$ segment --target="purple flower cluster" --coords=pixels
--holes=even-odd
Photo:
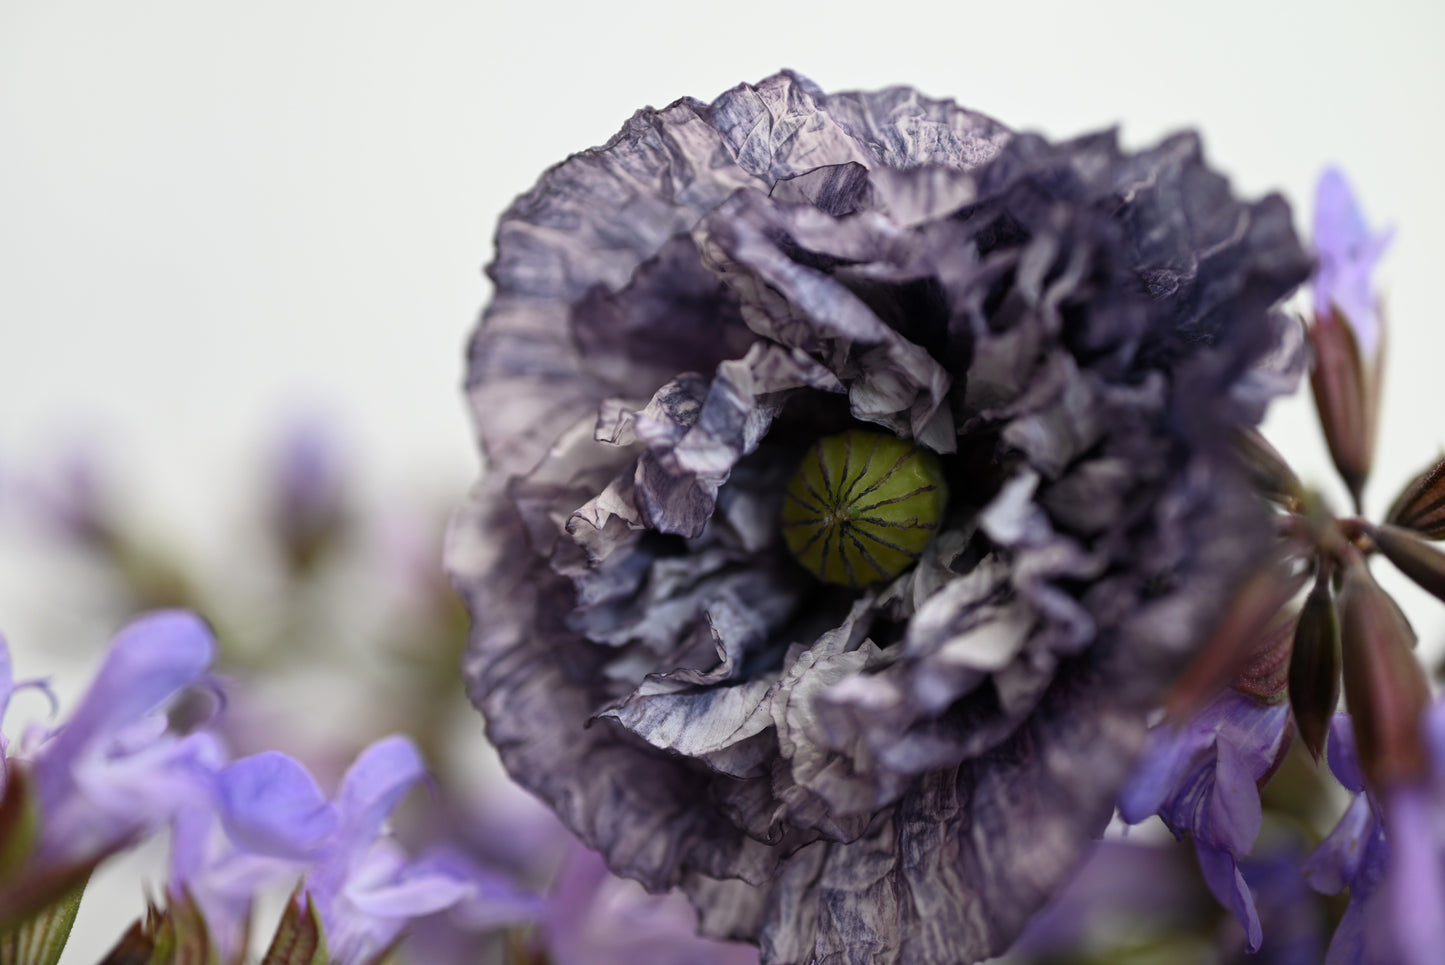
[[[26,769],[37,798],[40,832],[21,875],[41,876],[48,869],[97,860],[167,826],[173,829],[170,895],[194,898],[223,957],[240,948],[258,890],[300,879],[323,924],[332,963],[365,962],[392,944],[412,919],[444,912],[475,930],[535,919],[544,908],[540,897],[521,891],[509,880],[442,849],[412,859],[385,830],[391,811],[425,773],[416,749],[404,737],[383,738],[364,751],[350,768],[334,798],[328,800],[301,764],[279,752],[266,752],[230,762],[218,738],[204,728],[178,734],[171,713],[184,692],[206,684],[215,644],[206,625],[192,614],[172,610],[137,619],[114,638],[96,679],[68,720],[55,727],[31,726],[16,743],[0,743],[6,773],[17,766]],[[0,640],[0,715],[16,688],[8,649]]]
[[[1354,795],[1344,816],[1307,862],[1304,872],[1312,887],[1329,895],[1349,889],[1350,901],[1329,948],[1326,965],[1431,965],[1438,962],[1445,945],[1445,784],[1445,700],[1434,704],[1421,724],[1430,759],[1429,773],[1422,779],[1377,793],[1367,790],[1348,716],[1338,715],[1332,724],[1328,751],[1330,771]]]
[[[1240,860],[1249,853],[1261,828],[1262,812],[1258,788],[1278,764],[1287,748],[1290,734],[1290,707],[1284,701],[1267,702],[1228,688],[1192,718],[1182,723],[1163,723],[1151,731],[1148,745],[1137,769],[1120,794],[1119,810],[1126,823],[1137,824],[1157,813],[1177,837],[1191,836],[1205,881],[1219,902],[1233,911],[1246,932],[1249,951],[1258,951],[1264,938],[1255,899],[1240,869]]]

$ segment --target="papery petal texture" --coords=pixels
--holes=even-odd
[[[757,942],[765,962],[972,962],[1003,951],[1102,829],[1145,734],[1145,718],[1254,559],[1267,529],[1228,452],[1233,430],[1258,420],[1267,397],[1287,385],[1299,333],[1273,308],[1310,270],[1281,199],[1238,202],[1187,134],[1131,155],[1107,132],[1056,145],[906,88],[830,95],[790,72],[721,95],[639,112],[610,143],[555,166],[502,217],[491,275],[497,290],[470,347],[467,387],[489,469],[451,525],[447,563],[476,620],[465,675],[507,767],[617,870],[654,890],[680,886],[698,906],[706,934]],[[951,499],[918,564],[888,582],[855,588],[821,585],[791,558],[778,532],[782,494],[804,451],[820,438],[859,427],[891,434],[938,453]]]

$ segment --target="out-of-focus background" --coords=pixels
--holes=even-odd
[[[458,499],[479,466],[459,391],[465,340],[488,290],[482,275],[497,215],[551,163],[608,138],[635,108],[688,95],[704,99],[789,65],[831,90],[907,83],[1056,138],[1118,124],[1127,143],[1141,146],[1186,125],[1203,131],[1209,156],[1246,195],[1284,191],[1307,232],[1315,177],[1327,162],[1346,167],[1373,221],[1400,229],[1382,272],[1392,333],[1378,468],[1367,502],[1379,512],[1403,480],[1441,453],[1440,368],[1445,351],[1436,284],[1445,254],[1445,193],[1442,187],[1445,6],[1429,2],[1334,3],[974,2],[558,2],[546,4],[356,0],[127,0],[0,0],[0,505],[10,507],[0,546],[0,627],[16,648],[22,674],[54,673],[62,699],[76,694],[113,625],[75,561],[38,559],[35,541],[17,537],[42,490],[81,463],[102,474],[126,517],[208,580],[265,595],[244,544],[286,426],[321,425],[347,467],[350,505],[385,557],[391,537],[426,561],[436,544],[436,512]],[[1300,400],[1279,407],[1267,427],[1271,439],[1342,506],[1310,409]],[[89,907],[69,962],[90,962],[139,908],[139,895],[126,907]],[[1445,643],[1443,611],[1411,587],[1391,582],[1431,650]],[[348,667],[298,690],[295,700],[334,700],[344,721]],[[356,623],[364,624],[375,601],[358,599]]]

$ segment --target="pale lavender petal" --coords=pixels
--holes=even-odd
[[[53,801],[59,796],[72,760],[94,741],[152,711],[186,687],[199,681],[213,660],[215,645],[210,629],[194,614],[183,611],[161,611],[133,621],[116,635],[94,681],[69,718],[48,745],[43,759],[37,762],[36,773],[42,800]]]
[[[1316,313],[1337,309],[1354,331],[1366,359],[1374,355],[1380,336],[1377,297],[1373,280],[1374,267],[1392,238],[1394,231],[1374,232],[1367,225],[1357,199],[1342,171],[1329,167],[1320,178],[1316,198],[1314,243],[1320,264],[1314,286]]]
[[[407,737],[395,735],[376,741],[363,751],[345,774],[336,803],[343,834],[352,844],[359,844],[374,837],[404,795],[426,775],[425,766],[414,745]]]
[[[454,903],[448,906],[448,919],[463,929],[485,931],[509,925],[538,920],[543,915],[547,902],[540,895],[521,889],[512,878],[481,866],[452,848],[440,848],[426,853],[409,865],[402,874],[403,880],[449,880],[466,883],[467,891]]]
[[[299,859],[313,854],[338,827],[338,816],[306,769],[295,760],[279,752],[267,751],[234,762],[218,773],[217,784],[221,817],[227,832],[239,847],[264,855]]]
[[[110,754],[103,748],[73,759],[61,782],[50,785],[62,791],[45,803],[40,853],[47,860],[61,860],[99,853],[164,824],[185,804],[209,797],[215,774],[225,756],[215,735],[199,731],[179,740],[167,737],[123,754]],[[43,756],[37,764],[48,763],[50,758]]]

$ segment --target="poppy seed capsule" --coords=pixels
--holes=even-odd
[[[810,447],[786,489],[782,511],[782,534],[791,553],[808,571],[824,582],[857,588],[892,578],[915,563],[940,525],[949,495],[938,457],[933,452],[886,433],[855,429],[820,439]]]

